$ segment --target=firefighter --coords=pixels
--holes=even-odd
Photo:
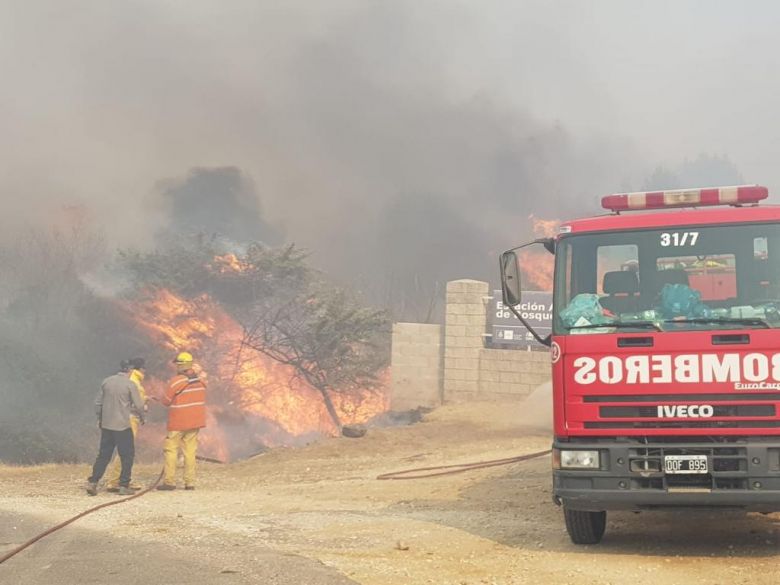
[[[126,496],[135,492],[129,488],[134,457],[134,440],[130,420],[133,411],[142,413],[144,404],[135,383],[128,378],[127,372],[122,371],[104,380],[95,400],[95,407],[101,434],[99,452],[92,469],[92,473],[87,481],[86,492],[92,496],[97,495],[97,485],[104,473],[116,448],[121,462],[121,470],[119,482],[119,493]]]
[[[142,383],[145,376],[145,360],[142,358],[134,358],[124,363],[127,367],[129,378],[137,385],[139,393],[144,404],[143,411],[144,413],[148,412],[148,398]],[[119,491],[119,481],[121,470],[121,464],[119,458],[115,456],[114,460],[107,473],[106,490],[115,493]],[[142,419],[139,413],[133,412],[130,418],[130,425],[135,442],[137,438],[138,429]],[[129,489],[138,490],[142,487],[137,484],[131,484]]]
[[[160,403],[169,408],[168,417],[167,434],[164,444],[164,473],[163,482],[158,486],[158,490],[176,490],[175,474],[179,448],[184,455],[184,482],[186,490],[194,490],[197,443],[199,430],[206,426],[206,413],[205,402],[206,386],[193,369],[193,355],[182,351],[173,361],[177,369],[177,375],[170,380],[168,388]]]

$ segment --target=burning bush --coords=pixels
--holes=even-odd
[[[251,325],[247,328],[243,342],[247,347],[291,368],[304,381],[319,391],[334,424],[340,430],[342,426],[341,417],[331,395],[339,392],[359,395],[362,389],[375,388],[378,384],[377,374],[384,364],[385,358],[382,349],[382,333],[386,330],[387,320],[382,312],[357,307],[344,292],[319,285],[317,290],[303,290],[300,295],[282,302],[276,301],[257,303],[257,310],[253,312]]]
[[[305,253],[291,246],[275,249],[259,245],[238,246],[203,237],[181,238],[152,252],[122,251],[113,262],[108,278],[94,276],[103,264],[101,239],[81,227],[20,235],[18,239],[0,247],[0,265],[5,276],[0,291],[0,426],[2,430],[0,460],[16,463],[87,460],[94,456],[95,434],[92,403],[101,379],[115,372],[121,358],[146,355],[148,368],[147,389],[151,395],[160,394],[171,371],[170,356],[183,348],[195,353],[209,385],[209,427],[203,434],[203,454],[222,460],[250,455],[270,446],[306,441],[323,434],[336,434],[341,423],[362,423],[387,410],[387,399],[381,386],[390,342],[383,314],[364,309],[351,296],[333,286],[308,265]],[[283,360],[285,347],[261,348],[256,342],[261,317],[276,309],[282,315],[306,317],[297,323],[291,345],[309,351],[319,348],[315,362]],[[166,413],[154,407],[140,435],[140,453],[158,453]],[[126,287],[120,297],[107,293],[122,287]],[[275,330],[275,342],[284,342]]]
[[[119,263],[133,275],[134,288],[124,304],[135,325],[148,334],[156,350],[159,369],[171,353],[185,349],[196,354],[210,387],[210,408],[214,424],[203,435],[213,457],[224,458],[244,456],[270,445],[286,444],[321,434],[335,434],[344,423],[361,423],[386,410],[388,402],[380,383],[390,344],[385,314],[359,306],[352,296],[328,283],[321,274],[307,266],[305,253],[291,246],[277,250],[251,244],[244,252],[225,252],[216,242],[195,238],[184,244],[151,253],[123,252]],[[150,380],[151,387],[163,385],[158,380]]]

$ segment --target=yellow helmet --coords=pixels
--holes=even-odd
[[[179,365],[191,363],[193,362],[193,357],[190,353],[186,352],[180,352],[173,361],[174,363]]]

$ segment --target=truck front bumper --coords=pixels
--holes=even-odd
[[[638,510],[655,508],[704,507],[727,507],[769,512],[780,510],[780,438],[748,438],[714,442],[697,440],[693,437],[670,441],[646,439],[554,441],[553,448],[564,450],[594,450],[600,453],[600,469],[576,470],[557,469],[553,471],[553,501],[570,509],[595,511],[610,510]],[[664,462],[667,455],[707,455],[708,474],[666,474]]]

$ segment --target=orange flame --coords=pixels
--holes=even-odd
[[[228,253],[223,255],[218,255],[214,257],[213,265],[217,272],[221,274],[234,273],[242,273],[247,271],[249,267],[246,263],[241,260],[233,253]]]
[[[163,289],[152,293],[148,293],[132,308],[138,322],[157,340],[167,349],[174,351],[186,348],[196,350],[202,348],[204,340],[214,337],[217,330],[216,307],[211,307],[208,297],[204,295],[192,300],[184,300],[167,290]]]
[[[145,293],[131,308],[138,325],[147,332],[155,344],[170,353],[186,350],[195,354],[197,364],[208,384],[209,400],[209,425],[201,435],[203,448],[210,456],[224,460],[257,452],[258,448],[295,443],[296,438],[336,433],[337,429],[328,414],[319,391],[301,379],[291,367],[277,362],[242,345],[243,328],[207,294],[186,300],[165,289]],[[387,410],[389,406],[388,396],[383,389],[343,389],[330,393],[333,403],[343,423],[362,423]],[[151,391],[161,392],[165,384],[153,379],[147,381]]]
[[[536,237],[553,237],[558,233],[560,225],[560,220],[554,219],[545,220],[537,217],[531,213],[528,217],[532,224],[532,228],[533,232]]]
[[[553,256],[537,247],[522,249],[519,254],[521,269],[528,287],[538,290],[551,291],[553,287]],[[554,237],[558,232],[561,220],[553,219],[548,220],[537,218],[532,214],[527,217],[531,222],[533,234],[537,237]]]
[[[532,250],[526,249],[520,251],[519,256],[520,265],[524,276],[524,280],[529,290],[552,291],[553,285],[553,257],[546,252],[541,252],[537,250]]]

